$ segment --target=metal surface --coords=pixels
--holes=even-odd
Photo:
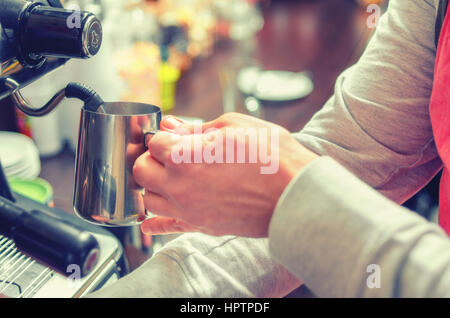
[[[19,84],[11,79],[12,78],[8,78],[4,80],[6,86],[10,87],[14,92],[12,94],[12,100],[15,106],[21,110],[21,111],[30,116],[37,117],[43,116],[49,113],[60,104],[60,103],[65,97],[65,88],[59,91],[44,105],[42,107],[36,108],[29,103],[22,95],[18,88],[19,88]]]
[[[79,228],[90,232],[98,242],[100,251],[98,262],[88,275],[81,277],[80,272],[76,270],[76,264],[72,264],[66,270],[58,271],[50,264],[44,262],[36,255],[26,253],[12,240],[0,234],[0,294],[10,297],[28,298],[29,297],[40,298],[44,297],[57,298],[79,297],[103,287],[108,282],[128,274],[128,267],[124,258],[122,246],[116,237],[106,230],[83,221],[72,214],[43,205],[13,192],[15,203],[21,208],[27,210],[39,209]]]
[[[79,11],[82,31],[67,26],[67,18],[73,15],[73,11],[62,9],[59,1],[55,0],[50,3],[56,7],[47,6],[45,1],[5,0],[0,0],[0,100],[14,93],[18,105],[25,105],[21,110],[32,116],[42,116],[50,111],[44,111],[45,107],[36,110],[28,104],[23,103],[19,90],[38,79],[62,66],[71,58],[89,58],[97,54],[101,46],[102,40],[102,33],[101,22],[89,12]],[[53,104],[45,106],[56,106]]]
[[[7,80],[17,83],[18,87],[22,88],[54,70],[62,66],[66,63],[67,59],[57,58],[47,59],[43,65],[37,68],[32,69],[30,68],[25,68],[14,58],[0,61],[2,65],[2,72],[0,78],[0,100],[18,90],[13,88]],[[2,54],[2,43],[0,43],[0,59]]]
[[[10,297],[32,297],[40,287],[52,277],[54,272],[48,268],[40,264],[33,259],[21,253],[15,246],[13,241],[0,235],[0,294]]]
[[[17,88],[22,88],[33,82],[48,73],[62,66],[67,62],[68,58],[50,58],[44,59],[34,67],[26,67],[20,63],[20,50],[18,46],[18,41],[15,30],[10,26],[6,27],[0,24],[0,61],[1,65],[0,72],[0,100],[14,92]],[[13,88],[5,82],[7,79],[17,83],[18,87]],[[25,6],[31,5],[31,2],[25,4]]]
[[[85,295],[103,286],[108,277],[117,272],[116,258],[120,251],[120,248],[116,240],[111,237],[98,233],[92,233],[100,243],[100,260],[95,269],[91,274],[81,279],[76,279],[70,276],[71,272],[66,273],[68,276],[62,274],[36,259],[24,254],[17,248],[12,240],[4,236],[0,235],[0,295],[15,298],[40,298],[55,297],[59,298],[78,297]]]
[[[124,226],[135,225],[144,219],[148,214],[144,207],[142,194],[144,189],[139,186],[132,177],[132,170],[135,160],[146,150],[145,143],[145,135],[160,129],[161,112],[160,108],[152,105],[135,103],[104,103],[103,107],[106,113],[94,112],[82,109],[81,115],[76,164],[73,205],[75,212],[83,219],[96,224],[110,226]]]
[[[86,22],[83,27],[82,38],[82,45],[83,51],[86,57],[91,57],[97,53],[100,48],[100,44],[102,41],[102,33],[97,31],[102,29],[101,23],[96,17],[92,15],[93,16],[89,16]],[[92,52],[92,46],[96,46],[94,52]]]

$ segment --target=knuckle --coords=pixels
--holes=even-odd
[[[232,122],[242,115],[236,112],[231,112],[221,115],[223,116],[223,120],[227,123],[231,123]]]
[[[172,135],[164,131],[160,131],[158,132],[152,136],[148,144],[148,146],[150,150],[164,148],[164,146],[169,142],[167,141],[171,141]]]
[[[137,169],[141,169],[145,164],[145,154],[140,156],[135,160],[134,167],[132,168]]]
[[[222,114],[217,120],[219,124],[220,123],[224,124],[228,123],[232,120],[233,116],[233,113],[224,113],[226,114]]]
[[[160,133],[153,135],[150,139],[148,143],[148,147],[150,150],[154,150],[155,149],[159,146],[160,142],[159,143],[160,136],[158,135]]]
[[[137,158],[133,166],[132,171],[134,177],[138,179],[142,176],[146,168],[144,155]]]

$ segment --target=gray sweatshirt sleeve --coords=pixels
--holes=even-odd
[[[170,242],[160,250],[149,260],[133,272],[116,282],[90,295],[90,297],[197,297],[205,298],[210,297],[224,298],[249,297],[281,297],[287,294],[301,284],[297,278],[271,257],[267,239],[238,238],[233,236],[215,237],[197,233],[195,234],[185,234]]]
[[[336,82],[334,95],[296,137],[303,144],[318,154],[332,157],[364,181],[388,197],[400,203],[408,199],[431,179],[442,166],[434,144],[429,113],[429,101],[432,89],[435,55],[434,30],[436,11],[433,1],[415,0],[390,0],[387,12],[382,17],[374,35],[360,60],[340,75]]]
[[[415,213],[401,207],[389,200],[357,178],[335,161],[327,157],[321,157],[308,165],[291,183],[282,195],[271,221],[269,232],[269,245],[273,256],[315,292],[319,297],[450,297],[450,241],[445,233],[436,225],[430,223]]]

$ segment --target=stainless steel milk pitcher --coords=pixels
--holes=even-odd
[[[145,138],[147,134],[152,134],[159,130],[162,113],[159,107],[147,104],[120,102],[104,103],[98,110],[91,110],[85,107],[81,110],[75,175],[73,205],[76,214],[87,221],[106,226],[125,226],[137,224],[148,216],[144,204],[142,196],[144,189],[137,184],[133,178],[132,171],[135,160],[146,151]]]

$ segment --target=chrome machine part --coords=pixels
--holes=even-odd
[[[93,14],[83,11],[78,12],[64,9],[58,0],[46,1],[0,0],[0,99],[13,94],[13,101],[19,109],[31,116],[42,116],[50,112],[62,98],[61,91],[57,94],[44,106],[36,109],[22,97],[19,90],[48,73],[62,66],[71,58],[79,58],[84,59],[92,57],[99,52],[102,41],[102,30],[101,23]]]
[[[65,89],[62,89],[55,94],[46,104],[39,108],[33,106],[24,98],[19,89],[19,84],[12,79],[8,77],[5,81],[6,86],[11,88],[13,91],[12,95],[11,95],[14,105],[18,108],[24,113],[30,116],[36,117],[40,117],[45,115],[49,113],[60,104],[60,103],[65,97]]]

